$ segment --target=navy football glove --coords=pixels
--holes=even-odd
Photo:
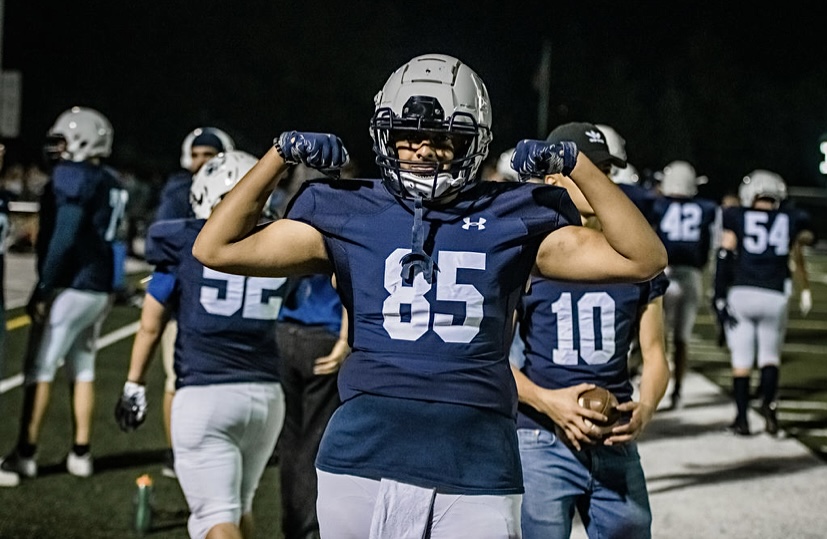
[[[544,141],[524,139],[517,144],[511,159],[511,167],[518,173],[521,181],[526,181],[531,178],[542,178],[547,175],[561,173],[568,176],[576,165],[578,150],[575,142],[565,141],[558,143],[552,143]]]
[[[294,131],[287,131],[280,134],[273,142],[276,149],[287,164],[294,165],[301,163],[331,176],[338,177],[340,170],[349,160],[349,155],[340,138],[335,135],[323,133],[313,133]]]
[[[713,301],[713,308],[717,317],[718,331],[718,346],[723,347],[725,343],[725,333],[726,329],[735,327],[738,323],[737,319],[732,314],[729,309],[726,299],[722,298],[718,298]]]
[[[115,412],[115,417],[118,424],[122,431],[127,432],[137,429],[144,421],[146,417],[147,403],[145,389],[143,385],[127,381],[124,385],[123,392],[116,405]]]

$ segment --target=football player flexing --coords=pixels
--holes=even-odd
[[[789,255],[794,252],[800,253],[800,246],[811,244],[814,238],[807,214],[780,206],[786,197],[786,185],[782,177],[768,170],[758,169],[744,177],[739,188],[740,207],[726,208],[723,212],[721,245],[717,259],[713,305],[730,351],[733,381],[733,392],[737,413],[730,430],[739,435],[750,435],[747,413],[750,395],[750,372],[756,361],[760,372],[761,412],[765,419],[765,432],[775,436],[778,431],[776,395],[778,386],[781,351],[786,332],[788,299],[792,291],[792,281],[789,268]],[[803,258],[796,261],[796,270],[805,286],[802,290],[802,312],[809,310],[810,298],[805,264]]]
[[[252,500],[284,421],[285,405],[278,374],[274,324],[282,304],[285,279],[227,274],[205,267],[191,255],[192,244],[216,204],[257,161],[253,156],[237,150],[220,154],[204,165],[192,181],[191,198],[195,219],[162,220],[149,227],[146,260],[156,266],[142,312],[140,328],[134,340],[127,381],[115,410],[116,419],[124,431],[138,427],[146,417],[144,377],[158,343],[169,309],[177,310],[178,330],[175,346],[176,390],[172,408],[172,435],[176,474],[191,511],[187,527],[191,538],[253,536]]]
[[[651,538],[651,513],[643,470],[635,441],[649,423],[668,385],[669,371],[665,354],[662,297],[669,283],[663,273],[651,280],[638,283],[597,284],[533,277],[518,309],[519,337],[524,342],[524,355],[511,361],[519,396],[518,435],[525,487],[522,509],[523,538],[569,538],[576,508],[590,538]],[[608,176],[614,160],[597,128],[591,123],[575,122],[556,127],[546,141],[552,144],[571,139]],[[618,408],[626,418],[603,437],[589,421],[605,421],[607,417],[578,405],[579,394],[596,386],[608,389],[620,400]],[[540,180],[565,188],[577,205],[586,227],[601,228],[594,210],[572,179],[555,173]],[[638,336],[642,360],[639,400],[634,402],[627,361],[632,340]]]
[[[556,144],[525,140],[516,146],[514,164],[523,177],[563,171],[573,177],[604,221],[604,234],[579,226],[579,214],[564,190],[550,186],[479,181],[478,171],[491,139],[491,107],[484,81],[462,61],[448,55],[428,54],[412,59],[393,73],[377,95],[370,129],[382,180],[307,181],[290,203],[286,218],[256,228],[261,210],[284,169],[297,162],[332,173],[347,161],[347,152],[336,135],[287,131],[276,137],[273,147],[222,202],[198,236],[192,252],[207,266],[218,270],[276,276],[333,271],[350,323],[351,354],[338,375],[342,403],[329,422],[317,457],[319,522],[322,537],[353,538],[415,536],[497,538],[518,537],[522,481],[515,426],[516,390],[507,359],[514,309],[533,267],[551,277],[587,280],[645,280],[660,272],[667,261],[659,239],[629,201],[571,142]]]
[[[71,384],[74,443],[66,461],[68,472],[79,477],[89,477],[93,472],[93,463],[89,448],[93,414],[96,342],[102,323],[113,302],[114,259],[112,246],[128,197],[115,172],[101,164],[101,159],[110,156],[114,131],[107,118],[97,111],[86,107],[73,107],[60,115],[49,131],[49,140],[60,152],[60,160],[55,166],[40,201],[40,224],[38,236],[38,280],[27,308],[32,321],[25,365],[24,395],[18,443],[14,451],[3,460],[2,467],[25,477],[35,477],[37,473],[36,451],[41,426],[49,401],[51,385],[60,361],[64,359],[68,378]]]
[[[197,127],[186,136],[181,146],[180,169],[168,178],[161,193],[159,205],[155,214],[154,221],[189,218],[193,217],[193,211],[190,202],[190,195],[193,177],[205,163],[223,151],[230,151],[234,149],[234,142],[228,134],[216,127]],[[168,445],[171,449],[171,427],[170,422],[172,402],[175,392],[174,353],[177,325],[176,319],[169,319],[165,325],[161,343],[162,362],[165,373],[163,412],[164,427]],[[168,449],[162,469],[162,476],[175,478],[173,450]]]
[[[711,242],[720,224],[720,210],[716,202],[698,196],[698,185],[704,183],[707,178],[697,176],[694,167],[686,161],[673,161],[664,168],[660,186],[661,196],[656,199],[652,208],[652,220],[656,225],[658,234],[666,248],[669,260],[666,272],[670,282],[664,298],[664,306],[667,326],[672,338],[673,352],[673,385],[670,408],[677,409],[681,407],[682,381],[687,368],[689,342],[702,295],[702,273],[710,258]]]

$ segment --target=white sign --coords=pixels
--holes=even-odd
[[[0,73],[0,136],[11,138],[19,137],[21,110],[22,75],[19,71],[5,71]]]

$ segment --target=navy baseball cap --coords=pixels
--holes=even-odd
[[[611,155],[605,134],[592,123],[584,122],[570,122],[556,127],[547,137],[547,142],[573,141],[582,152],[598,167],[607,163],[623,168],[627,167],[627,162],[619,157]]]
[[[224,146],[219,137],[210,131],[205,130],[194,138],[191,145],[192,147],[201,146],[206,146],[214,148],[220,152],[225,150]]]

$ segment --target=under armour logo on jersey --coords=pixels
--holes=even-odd
[[[584,133],[588,138],[590,142],[596,143],[600,143],[605,144],[602,133],[596,130],[589,130]]]
[[[475,227],[479,230],[485,229],[485,225],[486,219],[484,218],[480,218],[479,221],[471,221],[470,217],[463,218],[464,223],[461,227],[465,230],[470,230],[471,227]]]

